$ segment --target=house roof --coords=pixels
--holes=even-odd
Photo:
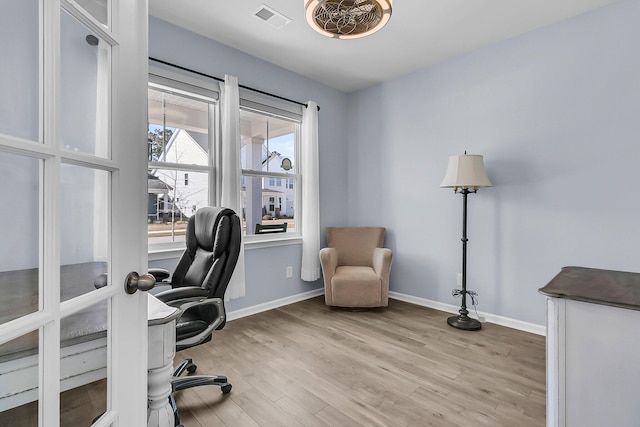
[[[148,173],[148,194],[156,194],[165,193],[170,190],[173,190],[173,188],[157,177],[153,175]]]

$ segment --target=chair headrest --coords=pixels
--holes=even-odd
[[[195,252],[196,247],[200,247],[210,252],[214,252],[214,242],[218,251],[226,249],[230,231],[228,223],[229,219],[228,216],[234,214],[233,210],[227,208],[217,207],[204,207],[197,210],[196,214],[188,220],[193,223],[193,230],[195,237],[189,244],[189,250]]]

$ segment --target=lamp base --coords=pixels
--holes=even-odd
[[[447,323],[451,326],[458,329],[474,331],[475,330],[479,330],[482,328],[482,324],[477,320],[466,316],[460,315],[452,316],[447,319]]]

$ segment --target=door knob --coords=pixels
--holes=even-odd
[[[140,276],[137,272],[132,272],[127,275],[125,282],[125,289],[128,294],[134,294],[138,290],[147,291],[153,288],[155,284],[155,279],[152,275],[148,274],[144,274]]]

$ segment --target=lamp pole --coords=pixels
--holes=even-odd
[[[463,224],[462,231],[462,289],[460,290],[454,288],[453,295],[461,295],[462,301],[461,308],[458,316],[452,316],[447,319],[447,323],[453,327],[464,330],[479,330],[482,326],[479,321],[468,316],[469,313],[466,306],[466,296],[469,293],[466,288],[466,269],[467,247],[468,238],[467,237],[467,197],[469,193],[477,193],[477,186],[472,191],[467,187],[458,188],[454,186],[454,192],[462,194],[463,198],[463,213],[462,220]]]

